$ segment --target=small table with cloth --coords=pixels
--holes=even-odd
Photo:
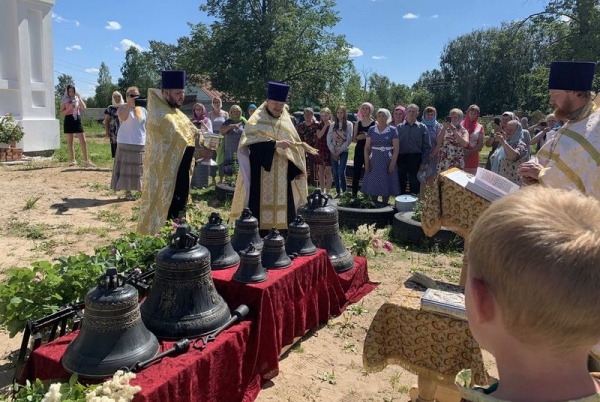
[[[249,307],[250,313],[247,319],[222,333],[202,351],[193,349],[182,355],[174,357],[166,357],[137,374],[132,384],[141,386],[142,390],[135,396],[134,401],[157,402],[204,400],[209,401],[254,401],[264,383],[279,373],[278,360],[283,347],[308,331],[327,321],[331,315],[341,314],[350,303],[358,301],[377,285],[369,281],[366,258],[356,258],[354,269],[337,275],[324,250],[318,250],[317,255],[296,258],[290,268],[269,271],[266,282],[251,284],[242,284],[232,280],[236,267],[212,272],[215,287],[227,302],[231,311],[243,303]],[[61,358],[76,333],[71,333],[35,350],[27,362],[21,379],[68,379],[69,375],[62,367]],[[161,351],[168,349],[174,342],[161,342]]]
[[[421,220],[423,232],[430,237],[434,236],[443,226],[464,238],[464,246],[463,265],[459,284],[465,287],[468,262],[468,240],[470,232],[478,218],[489,207],[490,202],[446,177],[459,169],[453,168],[440,173],[433,186],[427,189],[426,202]]]
[[[417,391],[421,402],[436,398],[440,401],[459,400],[454,381],[457,373],[464,368],[471,368],[475,381],[480,384],[487,384],[489,380],[484,367],[481,349],[471,333],[467,321],[431,312],[420,310],[420,301],[426,289],[408,279],[379,309],[372,322],[365,338],[363,352],[363,366],[366,371],[381,371],[389,364],[397,364],[405,369],[418,375],[418,388],[411,389],[411,398],[416,398]],[[437,282],[441,290],[462,291],[458,286],[441,282]]]

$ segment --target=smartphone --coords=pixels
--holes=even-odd
[[[447,123],[451,123],[452,119],[451,120],[451,116],[446,116],[445,118],[445,122]]]
[[[496,125],[500,125],[501,121],[500,118],[494,118],[494,122]]]
[[[543,121],[539,123],[540,127],[547,127],[547,122]]]
[[[137,106],[146,108],[147,106],[147,99],[143,98],[136,98],[135,101],[135,106],[137,107],[139,107]]]

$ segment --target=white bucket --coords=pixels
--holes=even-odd
[[[399,212],[407,212],[415,210],[417,199],[419,198],[413,195],[405,194],[396,197],[395,202],[396,210]]]

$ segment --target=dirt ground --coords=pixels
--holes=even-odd
[[[7,167],[0,165],[0,184],[2,188],[2,200],[0,208],[0,279],[4,277],[6,269],[13,266],[27,266],[36,260],[49,260],[82,252],[93,253],[94,248],[106,244],[123,233],[133,230],[135,223],[135,206],[138,202],[124,201],[108,189],[111,172],[107,169],[85,169],[58,164],[50,161],[40,161],[33,164]],[[418,269],[437,279],[458,281],[460,254],[428,254],[400,249],[397,245],[394,254],[369,260],[369,270],[372,281],[380,282],[379,287],[341,316],[333,319],[327,324],[310,332],[284,355],[280,363],[280,374],[261,391],[257,401],[409,401],[408,390],[416,382],[416,376],[393,364],[381,372],[367,374],[362,368],[362,352],[365,335],[377,310],[408,276],[411,269]],[[21,342],[20,335],[10,340],[6,332],[0,331],[0,387],[11,384],[16,354]]]

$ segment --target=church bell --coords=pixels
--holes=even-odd
[[[222,297],[217,293],[211,274],[209,250],[198,244],[198,237],[192,233],[188,225],[180,225],[171,237],[169,245],[158,252],[155,259],[156,267],[153,284],[148,296],[141,307],[141,313],[142,319],[148,328],[160,339],[174,340],[199,336],[212,332],[227,322],[231,317],[229,309]]]
[[[67,348],[62,360],[63,367],[69,372],[76,373],[81,377],[94,379],[111,376],[122,367],[129,367],[140,361],[146,360],[155,356],[159,350],[159,344],[156,338],[144,325],[141,319],[138,301],[138,291],[132,286],[125,283],[123,278],[119,276],[116,268],[110,267],[100,281],[98,286],[86,294],[84,316],[80,332]]]
[[[311,195],[307,197],[308,203],[298,209],[298,214],[303,216],[305,221],[310,228],[310,234],[312,242],[316,247],[325,249],[334,268],[339,273],[347,271],[354,267],[354,260],[351,254],[344,245],[339,230],[338,210],[335,207],[327,205],[329,198],[326,194],[322,194],[320,189],[316,189]]]
[[[244,208],[240,217],[235,220],[235,224],[234,233],[231,239],[231,243],[233,248],[237,253],[247,248],[250,243],[253,243],[254,248],[260,251],[263,247],[263,242],[259,233],[259,224],[257,219],[252,214],[249,208]]]
[[[317,250],[311,239],[310,228],[301,215],[297,215],[295,221],[289,224],[288,233],[285,245],[285,250],[288,255],[296,254],[302,256],[307,256],[315,254]]]
[[[264,237],[264,245],[262,251],[262,264],[267,270],[272,269],[282,269],[291,266],[292,262],[285,249],[285,240],[276,228],[274,228]]]
[[[229,268],[235,266],[241,261],[238,253],[234,251],[230,240],[229,229],[226,225],[222,224],[222,219],[219,213],[213,212],[209,218],[209,222],[201,228],[200,239],[199,244],[207,248],[210,253],[211,266],[212,270],[219,270]]]
[[[245,250],[240,251],[241,263],[233,276],[233,280],[243,283],[257,283],[267,281],[267,272],[261,262],[261,251],[257,250],[251,242]]]

